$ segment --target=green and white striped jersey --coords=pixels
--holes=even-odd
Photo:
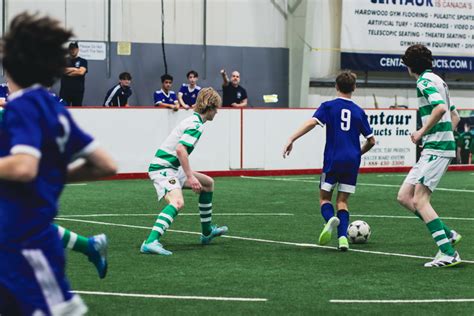
[[[148,172],[152,172],[170,168],[176,170],[180,167],[180,163],[176,153],[177,144],[183,144],[186,148],[189,155],[194,149],[203,131],[203,122],[199,114],[195,113],[193,115],[180,122],[161,145],[157,151],[149,167]]]
[[[443,116],[422,138],[423,153],[445,157],[456,157],[456,145],[452,129],[451,116],[451,111],[455,109],[451,104],[449,93],[447,85],[440,77],[428,70],[421,74],[417,81],[418,110],[423,126],[425,125],[435,106],[445,106],[447,110]]]

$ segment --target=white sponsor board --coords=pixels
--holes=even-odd
[[[79,42],[79,56],[87,60],[105,60],[106,58],[106,44],[103,42]]]
[[[376,145],[369,152],[362,156],[361,167],[389,167],[412,166],[416,163],[416,145],[410,141],[410,134],[416,130],[416,110],[366,110],[368,116],[369,122],[373,129],[376,140]]]
[[[341,50],[349,52],[360,52],[401,53],[407,47],[413,44],[420,43],[426,45],[437,55],[460,56],[473,56],[474,44],[474,0],[344,0],[343,5],[341,44]]]
[[[203,171],[223,171],[241,169],[278,170],[311,169],[321,169],[323,165],[323,156],[325,141],[325,129],[319,126],[296,142],[290,157],[284,160],[282,156],[283,148],[289,136],[305,121],[313,115],[315,109],[247,109],[243,110],[221,109],[213,122],[206,122],[204,133],[190,159],[193,169]],[[175,126],[183,119],[189,116],[191,112],[182,110],[175,112],[165,109],[143,108],[92,108],[71,109],[79,125],[92,134],[113,156],[118,161],[120,173],[133,172],[141,173],[147,172],[148,166],[156,150]],[[416,129],[416,110],[366,110],[369,120],[373,128],[377,145],[362,158],[361,167],[412,166],[416,161],[415,145],[411,143],[409,134]]]

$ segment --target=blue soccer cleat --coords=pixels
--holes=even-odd
[[[93,236],[88,239],[89,245],[88,244],[89,249],[88,260],[94,264],[101,279],[105,278],[107,273],[108,265],[107,258],[107,254],[108,242],[107,237],[104,233],[99,235]]]
[[[141,244],[140,252],[146,254],[156,254],[163,255],[167,256],[172,255],[172,252],[165,249],[164,248],[161,243],[158,242],[158,240],[153,241],[153,242],[146,244],[145,241]]]
[[[209,244],[212,240],[213,238],[218,237],[224,235],[228,232],[228,228],[227,226],[223,226],[219,227],[216,225],[212,225],[212,229],[210,234],[207,236],[205,236],[202,234],[201,233],[200,240],[203,245],[205,245]]]

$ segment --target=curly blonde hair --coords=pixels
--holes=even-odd
[[[200,113],[198,114],[203,114],[212,109],[218,108],[222,106],[222,101],[220,95],[211,87],[207,87],[209,88],[203,88],[199,93],[197,97],[195,108],[195,112]]]

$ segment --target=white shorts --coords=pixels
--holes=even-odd
[[[187,180],[186,176],[182,168],[180,166],[178,170],[172,169],[164,169],[159,171],[155,171],[148,174],[153,183],[158,196],[158,202],[169,192],[176,189],[182,189],[186,180]]]
[[[436,156],[437,155],[422,154],[419,160],[412,168],[408,174],[404,182],[410,184],[414,185],[418,184],[422,184],[429,188],[433,192],[439,183],[442,177],[446,171],[449,165],[452,158]]]

